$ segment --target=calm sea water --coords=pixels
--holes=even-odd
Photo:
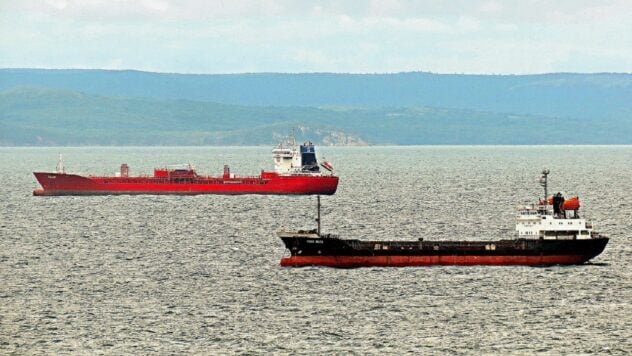
[[[68,171],[111,175],[123,161],[130,165],[132,174],[150,173],[153,167],[167,163],[191,162],[203,173],[219,174],[227,162],[236,174],[253,174],[272,166],[269,148],[0,148],[1,186],[0,219],[0,353],[30,354],[35,353],[198,353],[213,354],[242,353],[321,354],[325,353],[394,354],[405,353],[606,353],[623,354],[632,352],[632,280],[630,239],[632,227],[632,147],[374,147],[370,148],[321,148],[321,152],[334,164],[341,179],[337,195],[323,198],[323,230],[351,238],[382,239],[498,239],[513,236],[515,206],[543,194],[537,182],[542,168],[549,167],[552,190],[581,195],[584,215],[595,220],[597,229],[612,238],[604,253],[585,266],[536,268],[520,267],[459,267],[335,269],[323,268],[283,269],[278,264],[285,251],[276,230],[314,227],[315,197],[249,196],[152,196],[32,197],[37,184],[31,172],[54,169],[58,153],[63,153]]]

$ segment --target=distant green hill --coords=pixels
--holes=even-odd
[[[202,101],[101,96],[73,91],[44,88],[23,87],[0,92],[0,145],[261,145],[271,145],[279,142],[293,127],[298,129],[298,139],[309,139],[320,144],[595,144],[632,144],[632,120],[613,118],[559,118],[536,115],[513,114],[468,110],[424,107],[384,108],[332,108],[228,105]]]
[[[190,100],[249,106],[354,107],[358,108],[421,107],[438,107],[450,109],[574,118],[601,119],[630,119],[632,115],[632,74],[607,73],[595,74],[562,73],[533,75],[476,75],[438,74],[418,72],[387,74],[342,74],[324,73],[302,74],[267,73],[212,75],[171,74],[130,71],[13,69],[0,69],[0,91],[26,86],[38,86],[115,97],[139,97],[164,100]]]

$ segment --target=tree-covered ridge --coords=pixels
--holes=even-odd
[[[44,88],[22,87],[0,92],[0,145],[271,145],[277,143],[293,128],[298,128],[298,139],[309,139],[319,144],[336,145],[391,144],[405,145],[411,144],[632,144],[632,122],[616,118],[566,118],[429,107],[364,108],[333,106],[322,108],[294,106],[288,107],[272,106],[232,105],[201,101],[102,96],[72,91]]]

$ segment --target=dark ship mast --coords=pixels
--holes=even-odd
[[[318,236],[321,236],[321,208],[320,195],[317,195],[317,216],[316,220],[317,224],[317,232]]]
[[[546,202],[548,198],[548,174],[551,172],[547,169],[545,169],[542,171],[542,175],[540,179],[540,183],[541,185],[544,189],[544,201]]]

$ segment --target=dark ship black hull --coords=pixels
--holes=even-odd
[[[573,265],[582,264],[600,254],[608,243],[609,238],[601,236],[585,239],[562,240],[548,239],[523,239],[488,241],[371,241],[347,240],[328,235],[320,236],[314,232],[280,233],[279,235],[292,255],[281,260],[281,265],[291,267],[314,266],[323,266],[344,268],[367,267],[395,267],[449,265],[519,265],[534,266],[557,265]]]

